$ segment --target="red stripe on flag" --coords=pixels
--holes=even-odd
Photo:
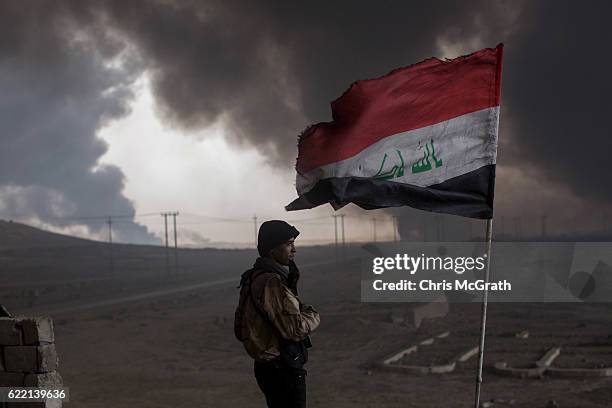
[[[411,66],[397,69],[380,78],[357,81],[339,98],[331,103],[333,121],[314,125],[306,129],[300,138],[297,165],[298,172],[304,173],[320,166],[347,159],[387,136],[436,124],[459,116],[499,105],[500,97],[503,44],[499,44],[495,49],[487,48],[466,56],[444,61],[432,58]]]

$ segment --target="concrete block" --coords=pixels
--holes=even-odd
[[[25,374],[24,385],[26,387],[49,388],[59,388],[63,385],[63,380],[61,376],[57,371],[53,371],[53,372],[37,374]]]
[[[411,310],[408,316],[408,321],[413,327],[418,328],[421,324],[424,319],[428,319],[435,318],[444,317],[448,314],[449,310],[449,306],[445,298],[438,301],[429,303],[418,306]]]
[[[54,344],[48,344],[39,346],[9,346],[4,348],[5,363],[7,371],[14,372],[43,373],[55,371],[58,365],[58,359]]]
[[[450,361],[461,362],[465,362],[467,361],[477,354],[479,350],[479,345],[474,347],[466,350],[460,353],[455,357]]]
[[[561,351],[561,347],[554,347],[547,350],[547,352],[536,362],[536,366],[541,367],[549,367],[555,359],[559,356]]]
[[[508,366],[507,362],[500,361],[494,364],[494,369],[497,373],[516,377],[523,378],[534,378],[532,377],[542,378],[548,367],[522,368],[515,368]]]
[[[37,372],[37,358],[38,352],[36,347],[28,346],[9,346],[4,348],[4,354],[6,370],[12,372]]]
[[[24,381],[24,373],[0,372],[0,387],[23,387]]]
[[[58,368],[59,362],[56,350],[54,344],[50,344],[46,345],[38,346],[38,373],[46,373],[54,371]]]
[[[0,346],[8,346],[23,345],[23,338],[18,319],[5,317],[0,317]]]
[[[51,317],[35,317],[31,318],[23,318],[19,320],[22,327],[24,345],[37,345],[54,342],[54,336],[53,323]]]

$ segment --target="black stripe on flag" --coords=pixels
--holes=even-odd
[[[322,179],[308,192],[295,200],[284,208],[289,211],[308,209],[330,202],[340,206],[353,203],[362,208],[368,210],[388,207],[409,206],[428,211],[444,213],[479,219],[488,219],[493,217],[493,208],[495,172],[495,165],[492,164],[447,180],[439,184],[423,187],[407,184],[368,178],[351,177],[331,178]]]

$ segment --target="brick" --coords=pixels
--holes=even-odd
[[[36,372],[42,373],[46,373],[54,371],[58,368],[59,362],[54,343],[47,345],[43,345],[38,347],[39,352],[38,359],[38,366],[39,370]]]
[[[53,372],[37,374],[25,374],[24,385],[26,387],[49,388],[58,388],[62,386],[63,380],[61,376],[57,371],[53,371]]]
[[[22,318],[19,320],[22,327],[24,345],[38,345],[46,343],[54,343],[54,336],[53,323],[51,317],[34,317],[32,318]]]
[[[9,346],[4,348],[5,363],[7,371],[14,372],[43,373],[55,371],[58,365],[58,360],[54,344],[52,344],[37,346]]]
[[[0,317],[0,346],[12,346],[19,345],[23,344],[23,338],[18,319],[5,317]]]
[[[0,372],[0,387],[23,387],[24,381],[24,373]]]
[[[10,346],[4,348],[4,354],[6,370],[12,372],[36,372],[37,366],[37,348],[30,346]]]

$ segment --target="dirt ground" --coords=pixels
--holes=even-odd
[[[252,375],[252,362],[233,336],[232,326],[237,290],[232,283],[157,299],[147,300],[55,316],[57,347],[61,358],[60,371],[71,394],[70,407],[217,407],[221,404],[233,407],[249,407],[266,406]],[[316,305],[322,316],[321,326],[312,337],[314,345],[308,367],[308,399],[310,407],[473,407],[475,358],[459,366],[453,373],[441,375],[417,375],[388,372],[374,368],[373,363],[418,341],[448,330],[463,344],[478,344],[479,305],[451,305],[451,313],[445,318],[425,322],[418,331],[406,324],[391,323],[390,313],[397,315],[407,311],[410,304],[360,304],[358,262],[341,265],[328,264],[303,269],[302,298]],[[569,346],[570,357],[559,360],[564,367],[578,351],[581,366],[594,359],[593,348],[603,357],[602,361],[610,362],[612,330],[609,325],[610,307],[560,304],[490,304],[482,401],[516,399],[515,407],[544,407],[553,399],[562,407],[607,407],[612,399],[612,379],[523,379],[500,376],[489,369],[494,362],[503,360],[514,366],[528,366],[551,345]],[[529,339],[516,339],[513,334],[528,329]]]
[[[70,408],[91,407],[265,407],[264,400],[252,375],[252,362],[233,335],[233,314],[238,294],[236,287],[241,273],[253,263],[255,250],[179,250],[180,273],[169,277],[164,248],[118,244],[114,250],[114,270],[109,270],[108,246],[45,233],[11,223],[0,223],[7,237],[0,245],[0,301],[12,311],[33,315],[50,314],[55,321],[56,345],[61,360],[59,369],[70,392]],[[449,316],[424,322],[418,330],[398,318],[407,314],[414,305],[403,303],[361,303],[361,265],[357,257],[366,253],[360,244],[347,247],[347,262],[334,263],[334,247],[299,248],[297,261],[302,270],[300,289],[302,300],[315,306],[321,314],[321,327],[312,335],[313,347],[308,365],[308,401],[310,407],[473,407],[476,358],[460,364],[450,375],[415,375],[376,369],[377,362],[433,335],[448,331],[452,334],[415,357],[417,364],[440,364],[461,350],[478,344],[480,309],[479,304],[451,304]],[[608,407],[612,405],[612,379],[510,378],[495,373],[490,367],[502,360],[515,367],[532,367],[549,347],[562,346],[562,353],[552,365],[560,367],[586,367],[612,366],[611,305],[490,303],[489,308],[482,401],[496,400],[494,407],[503,407],[505,401],[515,400],[514,407],[545,407],[552,399],[562,408]],[[530,336],[524,340],[514,334],[527,330]],[[364,248],[371,253],[377,248]]]

